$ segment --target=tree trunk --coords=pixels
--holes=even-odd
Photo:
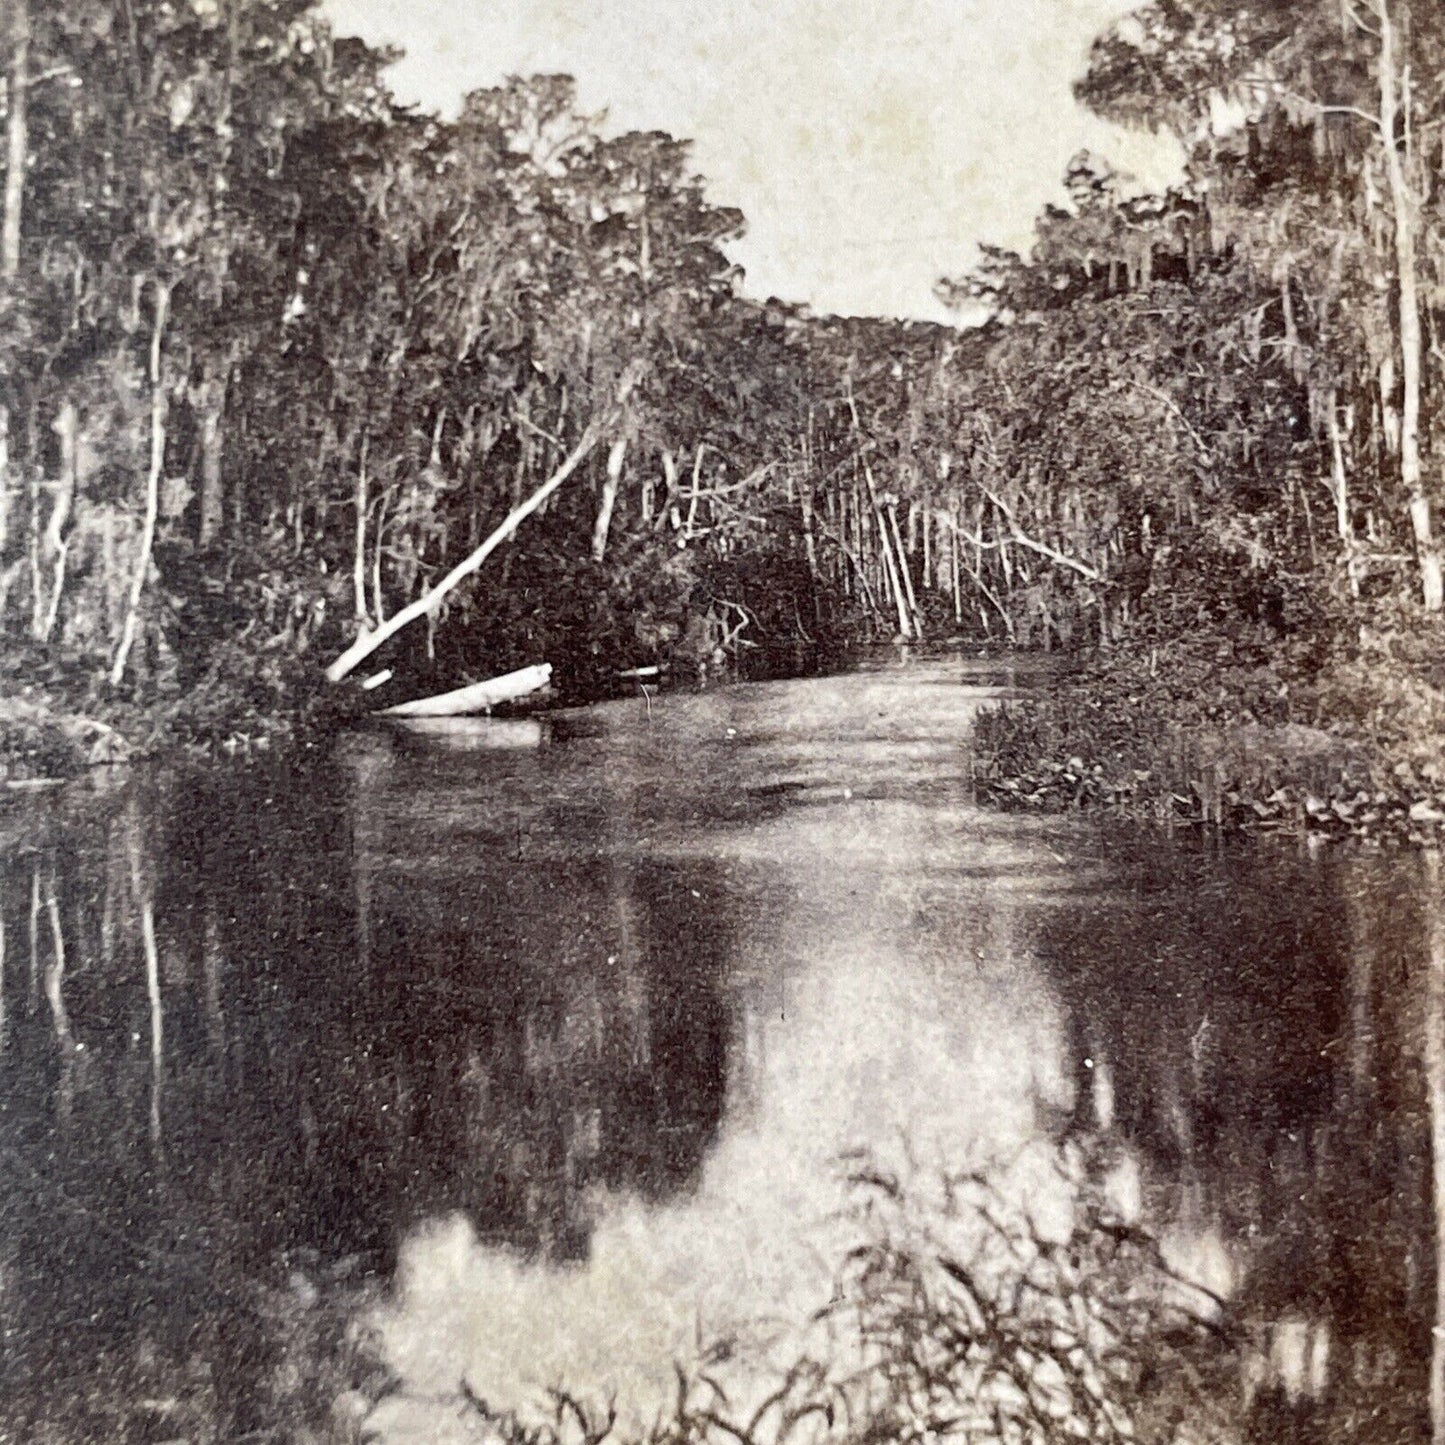
[[[1332,463],[1330,490],[1335,509],[1336,528],[1344,558],[1351,596],[1357,598],[1359,594],[1358,562],[1355,555],[1356,543],[1348,496],[1348,474],[1345,461],[1342,430],[1339,423],[1337,395],[1333,390],[1329,394],[1327,404],[1327,421]]]
[[[1379,80],[1381,133],[1393,214],[1399,314],[1398,324],[1403,386],[1401,429],[1401,482],[1407,498],[1421,580],[1423,605],[1428,612],[1439,612],[1445,604],[1445,585],[1439,548],[1433,532],[1430,504],[1423,485],[1419,440],[1420,420],[1422,347],[1417,254],[1418,203],[1407,178],[1396,136],[1399,114],[1400,61],[1396,53],[1397,38],[1389,0],[1377,0],[1376,12],[1380,25]]]
[[[11,63],[9,77],[9,112],[7,122],[7,162],[3,217],[0,221],[0,275],[9,282],[18,276],[28,147],[28,75],[30,34],[28,0],[10,0]]]
[[[609,450],[602,495],[592,537],[591,554],[594,562],[601,563],[605,556],[612,517],[620,484],[627,445],[626,437],[615,440]]]
[[[380,627],[386,620],[383,578],[383,556],[389,499],[395,491],[394,487],[382,491],[376,500],[376,514],[371,530],[371,623]],[[359,624],[359,637],[369,624]]]
[[[433,610],[458,584],[477,570],[491,553],[514,533],[519,524],[538,509],[572,474],[596,445],[601,429],[595,422],[587,428],[577,446],[547,481],[522,503],[472,552],[428,592],[397,612],[385,623],[362,635],[326,669],[328,681],[338,682],[406,625]]]
[[[542,663],[524,668],[505,675],[469,685],[444,693],[399,704],[380,710],[377,716],[435,718],[468,716],[490,711],[492,707],[528,696],[549,685],[552,675],[552,664]]]
[[[355,497],[355,545],[353,575],[354,603],[355,617],[359,631],[365,631],[370,625],[366,603],[366,526],[369,504],[367,492],[367,467],[370,435],[364,432],[361,443]]]
[[[10,460],[9,409],[0,405],[0,566],[2,566],[9,542],[11,487]],[[4,624],[3,607],[0,607],[0,629]]]
[[[13,496],[10,438],[10,415],[8,407],[0,406],[0,635],[6,631],[10,588],[25,566],[23,554],[7,565],[5,559],[10,540],[11,520],[11,508]]]
[[[675,456],[670,449],[665,449],[661,457],[664,476],[664,494],[660,504],[655,509],[654,528],[661,526],[666,519],[670,508],[675,508],[675,502],[678,492],[678,474]]]
[[[199,395],[201,464],[199,543],[203,548],[211,545],[219,535],[224,521],[223,428],[228,382],[223,363],[209,364]]]
[[[887,524],[881,508],[875,505],[874,517],[877,525],[878,539],[885,574],[895,605],[900,636],[906,640],[911,640],[913,636],[911,621],[899,569],[902,564],[901,557],[895,562]]]
[[[816,586],[820,579],[814,524],[814,500],[810,482],[805,478],[799,483],[798,496],[806,562],[810,580]]]
[[[49,601],[42,615],[38,616],[35,634],[37,641],[49,641],[56,626],[64,584],[69,542],[65,529],[74,505],[78,470],[78,412],[74,402],[68,401],[62,405],[55,427],[60,443],[60,476],[55,486],[51,514],[44,537],[51,573]]]
[[[961,539],[959,535],[958,515],[955,511],[954,524],[950,534],[950,546],[949,551],[951,592],[956,626],[961,626],[963,619],[960,567],[960,553]]]
[[[151,411],[151,452],[146,491],[143,525],[121,635],[110,674],[111,686],[118,686],[124,675],[128,658],[134,644],[141,601],[149,572],[159,507],[159,492],[166,447],[166,400],[162,371],[162,348],[170,298],[170,284],[157,282],[150,357]]]
[[[884,570],[894,596],[900,635],[906,640],[912,640],[913,629],[902,581],[897,569],[907,570],[900,543],[898,561],[895,565],[889,538],[888,526],[865,451],[865,440],[858,411],[850,384],[847,397],[858,454],[871,508],[877,528]]]
[[[902,576],[913,635],[921,639],[923,635],[921,612],[918,605],[909,564],[909,555],[904,548],[897,519],[896,504],[890,501],[888,505],[888,516],[891,523],[898,563]]]

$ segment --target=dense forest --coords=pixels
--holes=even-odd
[[[1170,195],[1142,195],[1099,158],[1078,157],[1028,256],[987,250],[975,275],[940,282],[940,294],[990,318],[980,327],[815,317],[799,306],[750,299],[725,247],[745,223],[692,173],[686,143],[663,133],[612,134],[556,75],[472,93],[453,122],[398,105],[386,88],[387,54],[334,34],[307,0],[10,0],[4,41],[6,162],[0,237],[0,616],[5,730],[13,751],[32,750],[46,726],[89,757],[152,744],[263,736],[315,707],[361,707],[355,681],[391,668],[387,702],[548,658],[567,694],[597,695],[624,669],[660,663],[689,676],[717,663],[868,638],[975,639],[1021,648],[1102,649],[1180,678],[1207,713],[1198,657],[1229,662],[1228,710],[1253,720],[1327,721],[1378,734],[1436,716],[1431,670],[1443,577],[1434,506],[1445,451],[1445,12],[1416,0],[1158,0],[1096,40],[1077,95],[1106,118],[1176,132],[1191,159]]]

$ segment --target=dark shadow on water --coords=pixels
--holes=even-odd
[[[1111,1132],[1144,1158],[1155,1218],[1179,1259],[1229,1298],[1231,1318],[1241,1333],[1241,1377],[1251,1440],[1426,1438],[1426,1384],[1435,1311],[1431,1167],[1420,1037],[1431,902],[1417,859],[1374,854],[1321,858],[1271,845],[1161,847],[1120,839],[1115,893],[1107,907],[1055,910],[1041,928],[1040,946],[1071,1000],[1079,1110],[1070,1127]]]

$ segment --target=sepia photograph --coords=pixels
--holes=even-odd
[[[0,0],[0,1445],[1445,1445],[1445,0]]]

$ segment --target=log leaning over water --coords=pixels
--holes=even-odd
[[[481,713],[500,703],[527,696],[547,686],[552,676],[552,664],[544,663],[524,668],[514,672],[447,692],[395,705],[379,711],[376,715],[384,717],[453,717]]]
[[[329,665],[325,674],[328,681],[338,682],[406,625],[436,608],[458,583],[479,569],[488,556],[499,546],[570,477],[586,458],[601,433],[601,425],[595,422],[586,428],[578,444],[551,476],[524,501],[513,509],[502,523],[475,549],[424,595],[408,604],[375,629],[364,633]]]
[[[543,505],[583,463],[604,432],[618,424],[631,395],[646,373],[644,364],[636,362],[628,366],[618,384],[612,407],[588,423],[575,447],[541,486],[515,507],[492,533],[437,583],[371,631],[365,631],[325,669],[328,682],[339,682],[408,623],[433,612],[459,583],[477,571],[490,554],[514,533],[519,525]],[[614,455],[620,467],[622,453],[614,447]]]

